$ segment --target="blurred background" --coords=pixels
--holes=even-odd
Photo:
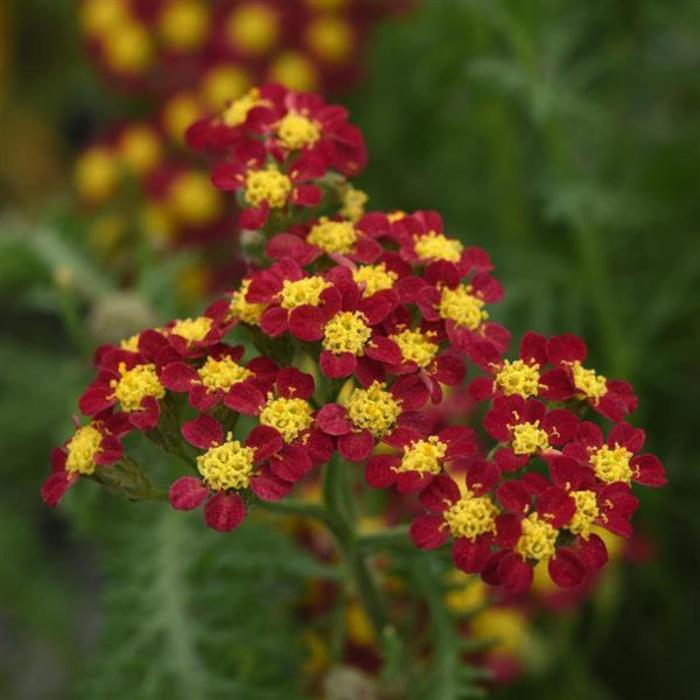
[[[577,332],[589,341],[593,366],[634,383],[641,401],[636,421],[647,428],[648,447],[665,461],[670,484],[659,492],[643,491],[637,524],[642,535],[587,602],[533,622],[532,643],[522,654],[523,673],[493,692],[496,698],[700,698],[696,659],[700,580],[700,462],[696,450],[700,339],[700,2],[643,0],[430,0],[390,3],[325,0],[221,2],[227,15],[210,15],[208,3],[190,2],[164,19],[161,2],[134,1],[130,19],[121,14],[128,1],[1,0],[0,17],[0,434],[2,450],[0,509],[0,696],[9,698],[234,697],[303,697],[294,671],[305,661],[296,641],[291,607],[309,574],[323,574],[308,557],[287,558],[285,536],[258,524],[226,546],[192,520],[171,518],[161,509],[122,503],[81,482],[56,512],[45,509],[38,496],[52,446],[65,440],[81,388],[89,375],[91,347],[200,306],[217,289],[232,287],[237,270],[226,207],[207,186],[206,169],[181,147],[183,126],[261,79],[274,78],[300,89],[318,89],[349,107],[367,142],[371,160],[358,185],[370,194],[369,209],[436,209],[444,215],[448,232],[489,251],[508,295],[494,315],[516,331]]]

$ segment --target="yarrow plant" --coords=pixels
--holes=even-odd
[[[504,293],[488,254],[448,234],[438,212],[365,212],[366,196],[349,182],[367,163],[365,143],[344,109],[319,98],[268,83],[231,102],[222,113],[191,125],[187,141],[211,160],[213,185],[235,199],[238,234],[248,271],[233,290],[195,318],[178,319],[95,352],[96,377],[78,401],[84,418],[64,446],[54,451],[51,472],[41,492],[51,507],[81,478],[96,480],[136,500],[166,497],[176,511],[203,508],[205,525],[222,532],[234,530],[257,508],[314,517],[331,532],[352,574],[351,588],[380,636],[390,623],[358,522],[357,505],[372,490],[384,492],[392,509],[380,515],[386,529],[373,532],[374,543],[447,552],[456,571],[478,577],[508,599],[529,589],[536,569],[564,590],[585,587],[608,561],[604,530],[629,539],[638,502],[632,485],[656,488],[667,483],[659,458],[643,451],[645,432],[628,422],[638,402],[629,383],[607,378],[588,363],[585,342],[570,333],[548,338],[531,330],[522,337],[517,355],[509,353],[510,332],[490,317]],[[137,432],[160,447],[179,471],[162,490],[123,445]],[[321,479],[321,504],[290,495],[297,485],[301,495]],[[246,339],[233,345],[231,335]]]

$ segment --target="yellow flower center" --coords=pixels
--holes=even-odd
[[[208,71],[204,77],[202,85],[202,93],[209,106],[217,112],[225,108],[229,101],[243,95],[250,83],[250,78],[244,69],[235,65],[225,64],[214,67]],[[247,114],[247,110],[243,116],[243,122]]]
[[[134,172],[141,174],[149,171],[156,165],[162,154],[161,142],[152,129],[141,125],[136,125],[126,129],[120,139],[120,152],[123,159]]]
[[[139,344],[140,334],[136,334],[128,338],[121,340],[119,344],[120,348],[132,352],[137,352],[139,348]]]
[[[241,285],[238,291],[234,292],[231,297],[230,311],[233,317],[245,323],[252,325],[258,325],[263,314],[266,309],[266,305],[261,303],[251,303],[245,300],[252,280],[244,280]]]
[[[489,646],[489,651],[493,653],[506,654],[510,657],[518,658],[528,646],[530,640],[529,621],[525,614],[517,609],[501,607],[492,607],[475,616],[470,623],[470,633],[474,638],[484,640],[488,639],[492,642]]]
[[[514,361],[505,360],[502,365],[495,378],[496,387],[502,391],[504,395],[518,395],[524,398],[537,395],[539,391],[539,384],[540,376],[538,364],[529,364],[519,359]]]
[[[485,302],[471,293],[471,287],[467,285],[460,285],[454,289],[443,287],[438,308],[441,318],[452,320],[458,325],[473,331],[479,328],[482,322],[488,318],[488,314],[483,308]]]
[[[585,397],[596,402],[607,392],[607,380],[604,376],[596,374],[595,370],[584,368],[579,361],[574,361],[571,365],[575,386]]]
[[[421,260],[442,260],[450,262],[459,262],[463,249],[462,244],[458,241],[453,239],[449,239],[445,236],[432,231],[417,238],[415,242],[415,251]]]
[[[235,47],[243,52],[257,56],[263,54],[271,48],[276,40],[279,32],[279,25],[276,13],[268,6],[262,3],[248,3],[237,8],[229,17],[226,23],[226,30]]]
[[[323,348],[337,355],[348,352],[361,357],[364,353],[364,348],[371,335],[371,329],[366,323],[366,317],[360,312],[343,311],[338,313],[326,324],[324,329]]]
[[[515,551],[525,558],[537,560],[548,559],[554,555],[555,551],[555,545],[558,534],[558,530],[554,528],[551,524],[543,520],[535,513],[531,513],[529,516],[521,521],[522,533],[515,547]]]
[[[197,48],[203,41],[209,28],[209,16],[205,7],[199,2],[195,0],[181,0],[177,2],[167,4],[160,15],[158,23],[160,32],[163,40],[166,45],[177,50],[185,50]]]
[[[278,82],[290,89],[298,91],[309,91],[314,89],[318,82],[318,72],[313,62],[301,53],[293,51],[285,51],[274,60],[269,70],[269,79],[274,82]]]
[[[352,49],[354,39],[351,26],[341,18],[330,15],[326,15],[314,20],[309,26],[306,35],[307,42],[320,57],[332,63],[342,62],[348,55]]]
[[[419,440],[411,444],[404,447],[404,453],[400,465],[394,469],[400,473],[412,471],[436,475],[440,473],[441,469],[441,461],[445,456],[447,449],[447,445],[439,440],[437,436],[430,436],[425,440]]]
[[[153,53],[153,49],[150,36],[147,30],[139,23],[128,20],[109,27],[104,36],[102,46],[106,63],[116,71],[131,72],[139,72],[146,68],[151,61]]]
[[[419,330],[407,330],[390,336],[390,339],[397,343],[401,351],[404,361],[415,362],[419,367],[424,368],[428,367],[434,359],[439,349],[439,345],[430,339],[434,337],[434,333],[423,333]]]
[[[128,10],[121,0],[93,0],[90,2],[84,2],[79,5],[80,22],[85,32],[91,35],[98,35],[106,31],[115,24],[123,22],[128,16]]]
[[[228,489],[244,489],[249,486],[254,467],[254,450],[232,439],[232,434],[228,433],[226,441],[222,444],[211,448],[196,458],[197,467],[207,486],[214,491],[220,491]]]
[[[365,213],[365,206],[368,200],[368,195],[364,192],[349,185],[342,190],[341,197],[342,206],[340,214],[354,223],[358,221]]]
[[[313,422],[313,410],[307,401],[297,398],[273,398],[271,392],[268,396],[268,400],[259,417],[260,423],[274,428],[282,435],[285,442],[290,443],[297,439],[301,433],[309,428]]]
[[[99,202],[109,197],[116,187],[118,179],[118,170],[116,160],[107,148],[101,147],[93,147],[83,153],[77,161],[75,172],[75,183],[80,197],[91,202]]]
[[[186,130],[198,119],[202,116],[201,107],[198,97],[191,92],[182,92],[171,97],[166,103],[163,110],[163,121],[169,135],[178,141],[182,141]]]
[[[570,492],[575,502],[576,506],[576,510],[570,522],[567,527],[572,534],[580,535],[585,539],[589,538],[594,521],[599,517],[599,511],[597,503],[596,495],[593,491],[587,490]]]
[[[286,204],[288,197],[292,190],[292,182],[287,176],[279,172],[273,165],[264,170],[251,170],[246,173],[245,198],[248,203],[257,207],[265,200],[271,208],[281,208]]]
[[[76,473],[88,475],[94,473],[96,468],[95,461],[95,456],[99,451],[103,436],[93,425],[87,425],[77,429],[73,437],[68,443],[66,447],[68,453],[65,466],[66,471],[72,473]]]
[[[466,538],[473,541],[476,537],[489,532],[496,532],[495,519],[499,511],[489,497],[474,497],[467,491],[463,497],[452,505],[443,513],[443,517],[453,536]]]
[[[350,419],[357,428],[366,429],[376,438],[381,438],[392,430],[402,410],[400,401],[394,398],[390,392],[386,391],[385,384],[375,380],[367,389],[355,388],[349,396],[346,406]]]
[[[632,454],[629,450],[624,447],[617,445],[613,448],[604,445],[592,453],[591,460],[595,474],[602,481],[606,483],[612,483],[619,482],[630,483],[633,475],[633,471],[630,465],[630,461]]]
[[[316,143],[319,139],[321,135],[321,129],[318,123],[297,112],[291,111],[280,120],[277,129],[278,135],[283,144],[290,149],[299,149],[305,146],[310,146]]]
[[[283,284],[283,288],[281,292],[281,307],[287,309],[293,309],[299,306],[305,305],[318,306],[320,303],[320,297],[324,290],[332,285],[319,276],[312,276],[295,281],[285,280]]]
[[[114,390],[112,397],[116,399],[125,412],[129,412],[139,410],[142,400],[150,396],[160,400],[165,394],[165,390],[158,378],[155,364],[138,365],[128,371],[124,362],[121,362],[118,369],[121,378],[110,381],[110,385]]]
[[[376,265],[367,265],[359,267],[353,271],[353,278],[356,284],[360,286],[365,285],[363,291],[362,296],[367,297],[384,290],[391,289],[398,276],[395,272],[387,270],[384,262]]]
[[[200,380],[210,393],[219,390],[226,390],[235,384],[239,383],[254,375],[252,372],[246,368],[239,365],[229,357],[224,357],[218,360],[212,357],[208,357],[202,367],[197,370]]]
[[[313,226],[307,238],[308,243],[312,244],[327,253],[337,253],[346,254],[351,252],[357,240],[357,234],[351,221],[331,221],[323,217],[317,225]]]
[[[253,88],[244,95],[230,104],[222,114],[222,120],[227,126],[232,127],[238,126],[246,121],[247,116],[250,110],[261,104],[260,99],[260,93],[257,88]]]
[[[512,440],[512,448],[514,453],[520,455],[532,454],[538,451],[546,451],[549,447],[548,435],[544,430],[539,427],[539,421],[520,423],[510,427],[513,435]]]
[[[200,317],[193,319],[186,319],[177,321],[171,328],[171,333],[183,337],[190,343],[202,341],[210,331],[212,326],[212,319],[208,317]]]
[[[212,222],[222,213],[224,203],[218,191],[214,188],[206,175],[195,171],[181,174],[172,185],[169,195],[169,203],[173,213],[178,219],[186,224],[200,226]]]

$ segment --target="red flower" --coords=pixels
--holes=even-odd
[[[431,322],[439,322],[454,348],[469,354],[476,340],[489,340],[499,352],[504,352],[508,344],[510,334],[504,327],[488,321],[489,315],[484,307],[488,303],[500,301],[503,296],[501,285],[488,273],[478,272],[468,282],[464,282],[455,265],[444,261],[439,261],[429,266],[420,282],[416,285],[415,278],[402,280],[402,286],[405,291],[409,284],[414,284],[415,299],[424,320]]]
[[[422,549],[432,549],[442,546],[449,538],[453,538],[452,555],[455,566],[468,574],[481,571],[489,558],[496,531],[499,509],[488,494],[495,484],[498,477],[498,470],[494,465],[484,461],[478,461],[473,464],[466,474],[466,487],[462,492],[453,479],[445,475],[437,475],[420,496],[420,501],[428,510],[430,514],[420,516],[413,521],[410,530],[410,535],[415,545]]]
[[[90,476],[99,468],[109,466],[120,459],[123,451],[120,438],[131,429],[123,414],[111,414],[94,420],[83,426],[77,426],[74,435],[60,448],[55,448],[51,455],[51,473],[42,486],[41,495],[44,502],[51,507],[56,506],[68,489],[83,475]]]
[[[334,451],[332,441],[314,425],[314,409],[310,402],[315,387],[313,377],[294,368],[283,368],[278,370],[274,379],[266,391],[250,382],[233,385],[225,403],[229,408],[246,415],[256,415],[261,424],[274,429],[282,436],[285,446],[283,450],[284,460],[290,474],[298,474],[297,479],[304,475],[313,465],[325,463]]]
[[[325,173],[323,162],[311,156],[300,156],[290,165],[283,168],[275,162],[268,162],[266,150],[260,142],[252,141],[236,145],[232,152],[232,160],[219,163],[212,172],[212,182],[218,188],[225,191],[240,191],[245,205],[238,222],[243,229],[260,229],[267,221],[270,210],[284,209],[289,205],[308,207],[316,206],[322,198],[322,191],[316,184],[308,184],[312,180],[322,177]]]
[[[337,438],[337,446],[341,455],[350,461],[361,462],[369,456],[378,442],[400,447],[404,444],[406,428],[417,428],[420,432],[424,426],[424,419],[415,411],[424,406],[428,398],[428,391],[424,383],[416,375],[397,379],[389,389],[383,382],[375,381],[367,388],[354,388],[344,405],[333,403],[323,406],[316,417],[316,426],[326,434]]]
[[[404,216],[393,223],[392,232],[399,244],[401,257],[410,263],[428,267],[438,262],[450,264],[459,276],[463,276],[472,271],[481,273],[493,270],[488,254],[481,249],[473,247],[465,247],[459,240],[445,236],[442,217],[436,211],[420,211]]]
[[[249,383],[264,394],[270,389],[278,369],[271,360],[261,357],[253,359],[244,366],[239,364],[244,351],[242,346],[233,347],[221,344],[213,348],[198,368],[181,361],[172,362],[166,365],[161,374],[161,381],[166,388],[174,392],[188,392],[190,404],[201,411],[206,411],[223,402],[225,405],[233,388],[241,384]]]
[[[103,363],[97,377],[89,386],[79,400],[79,407],[84,415],[95,416],[114,406],[118,406],[126,414],[131,426],[141,430],[150,430],[158,425],[160,414],[159,400],[165,396],[166,390],[160,380],[160,371],[154,363],[144,361],[138,354],[130,353],[120,354],[116,352],[103,357]]]
[[[575,437],[579,419],[572,413],[564,409],[555,409],[548,411],[543,403],[534,399],[524,399],[519,395],[515,394],[510,396],[499,396],[493,402],[492,408],[485,414],[482,425],[489,435],[500,442],[509,445],[497,451],[495,458],[502,470],[510,471],[518,469],[525,465],[533,455],[547,455],[553,448],[564,445]]]
[[[581,583],[588,576],[587,560],[577,550],[559,545],[560,529],[570,522],[576,510],[574,499],[565,490],[549,485],[545,479],[529,481],[523,480],[504,482],[498,489],[497,494],[499,502],[507,512],[498,518],[496,540],[502,549],[492,555],[483,568],[482,577],[490,585],[503,585],[509,593],[520,593],[530,586],[533,576],[533,565],[545,560],[551,578],[560,587],[571,588]],[[532,508],[532,498],[536,498],[536,509]]]
[[[585,368],[583,363],[587,355],[587,347],[581,339],[571,333],[550,338],[547,344],[548,361],[556,368],[542,375],[542,382],[546,387],[541,395],[546,398],[558,401],[574,398],[586,401],[596,411],[614,422],[618,422],[636,409],[637,399],[630,384],[620,380],[608,380],[591,369]]]
[[[281,499],[291,490],[294,480],[288,478],[289,472],[282,453],[284,445],[281,435],[273,429],[260,424],[251,430],[243,445],[230,434],[225,435],[221,424],[210,416],[204,414],[182,425],[182,435],[192,445],[204,451],[195,461],[200,477],[183,476],[170,486],[169,497],[171,505],[177,510],[191,510],[201,505],[205,500],[204,515],[206,525],[218,531],[225,532],[237,527],[245,518],[246,508],[240,494],[250,491],[263,500],[272,501]]]
[[[395,485],[400,493],[407,493],[420,491],[427,487],[438,474],[442,473],[447,463],[455,459],[465,458],[476,454],[477,446],[474,432],[469,428],[462,426],[450,426],[436,435],[425,436],[416,430],[407,429],[397,433],[392,443],[394,447],[403,451],[402,455],[387,454],[375,455],[368,460],[365,472],[367,483],[376,488],[384,488]]]
[[[285,257],[289,257],[297,261],[300,265],[307,266],[325,254],[337,263],[347,265],[352,262],[369,264],[377,262],[382,254],[382,247],[377,241],[362,230],[361,223],[356,224],[339,216],[332,219],[323,217],[313,222],[295,227],[288,232],[278,234],[271,238],[267,245],[267,253],[273,259],[278,260]]]
[[[208,349],[217,344],[230,328],[231,322],[225,319],[227,311],[222,305],[211,305],[202,317],[182,319],[169,322],[161,332],[168,341],[177,354],[185,358],[199,357],[207,353]],[[156,360],[160,365],[170,358],[165,355],[161,354],[156,356]]]
[[[322,330],[324,323],[332,317],[341,307],[341,295],[334,285],[319,275],[306,275],[298,264],[290,259],[284,258],[267,269],[259,272],[252,277],[245,299],[247,303],[266,304],[267,308],[260,318],[260,326],[263,332],[272,337],[277,337],[288,331],[298,338],[309,341],[319,340],[323,334]]]
[[[642,429],[636,429],[625,423],[616,424],[610,431],[604,442],[602,430],[596,424],[586,421],[581,423],[575,441],[564,448],[564,454],[575,459],[580,463],[590,466],[597,480],[604,484],[627,483],[635,482],[654,488],[663,487],[667,482],[664,467],[654,454],[638,454],[644,446],[645,434]]]
[[[517,395],[525,399],[538,396],[545,387],[541,382],[541,370],[548,364],[546,338],[533,332],[526,332],[521,340],[519,358],[513,361],[503,359],[492,343],[479,341],[472,346],[471,359],[492,376],[478,377],[471,382],[469,389],[471,395],[477,402],[499,395],[509,396]]]

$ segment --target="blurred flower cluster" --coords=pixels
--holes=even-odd
[[[79,5],[80,24],[93,62],[113,88],[150,102],[148,118],[114,125],[87,146],[75,166],[76,191],[92,217],[89,237],[93,248],[126,282],[134,266],[133,251],[141,245],[161,252],[174,249],[197,250],[203,259],[195,260],[183,279],[184,289],[194,293],[222,289],[222,280],[235,274],[234,243],[227,234],[222,196],[211,187],[201,160],[181,148],[185,130],[196,120],[220,111],[228,100],[242,96],[253,85],[268,78],[295,90],[343,90],[361,75],[361,58],[370,29],[383,17],[402,8],[401,3],[360,0],[305,0],[297,2],[270,0],[222,0],[214,2],[199,0],[83,0]],[[123,214],[126,207],[135,214],[130,218]]]
[[[607,378],[588,364],[585,342],[570,333],[548,338],[530,331],[521,339],[517,356],[507,358],[511,332],[490,318],[503,293],[488,254],[449,235],[438,212],[365,212],[366,198],[349,180],[363,169],[367,156],[362,134],[348,120],[347,111],[316,96],[269,83],[232,100],[217,116],[196,122],[187,131],[187,142],[210,159],[220,215],[231,214],[225,193],[236,193],[237,241],[248,270],[239,286],[194,318],[177,319],[95,352],[95,378],[79,399],[80,412],[88,418],[52,457],[53,470],[43,487],[44,501],[53,506],[78,479],[87,476],[135,499],[163,498],[164,492],[124,446],[127,436],[142,433],[187,470],[174,475],[166,493],[177,511],[203,507],[205,524],[222,533],[240,526],[250,509],[278,504],[294,512],[295,501],[287,498],[297,484],[312,483],[323,469],[323,504],[316,513],[358,569],[356,587],[377,635],[382,630],[382,614],[357,552],[353,500],[367,488],[344,488],[341,475],[363,473],[367,486],[385,493],[378,512],[379,531],[411,521],[399,534],[421,551],[449,546],[455,576],[478,574],[505,602],[527,591],[538,577],[566,590],[586,590],[609,559],[606,532],[629,539],[633,532],[630,519],[639,504],[631,485],[659,487],[667,482],[659,458],[643,451],[645,432],[627,422],[638,401],[629,383]],[[116,141],[135,172],[147,159],[128,154],[124,134]],[[465,635],[479,635],[478,616],[465,629]],[[506,625],[504,608],[489,610]],[[244,344],[228,342],[237,333]]]

